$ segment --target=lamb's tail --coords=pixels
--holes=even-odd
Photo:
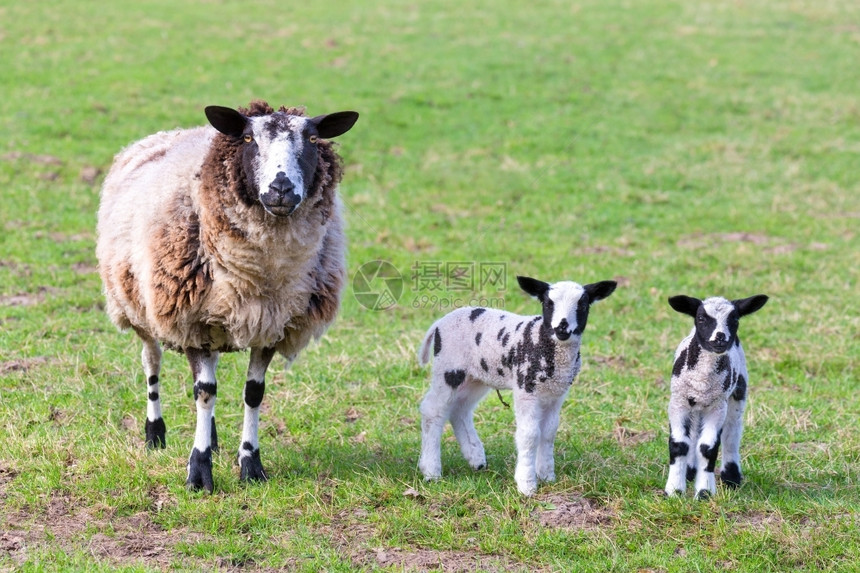
[[[418,360],[420,365],[426,365],[430,359],[430,351],[431,341],[433,341],[434,337],[438,336],[438,327],[435,323],[427,332],[419,348],[418,355]]]

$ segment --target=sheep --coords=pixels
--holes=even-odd
[[[472,468],[478,470],[486,467],[485,451],[474,427],[473,414],[476,405],[493,389],[512,389],[516,422],[515,440],[517,455],[515,479],[519,491],[528,497],[536,492],[538,480],[549,482],[555,479],[553,449],[561,406],[581,366],[581,338],[587,322],[590,305],[609,296],[616,289],[616,281],[605,281],[584,285],[566,281],[550,284],[533,278],[518,276],[517,280],[522,290],[541,301],[543,316],[523,316],[500,310],[477,307],[466,307],[454,310],[437,321],[429,328],[419,349],[419,363],[428,364],[432,345],[433,361],[430,387],[420,406],[422,421],[422,440],[419,467],[426,480],[438,479],[442,474],[440,443],[446,421],[450,421],[464,457]]]
[[[148,386],[146,445],[151,448],[166,446],[166,430],[161,411],[159,380],[163,346],[185,354],[191,368],[197,417],[194,441],[187,465],[187,488],[213,492],[211,452],[218,447],[214,413],[217,386],[215,372],[220,353],[250,349],[250,361],[244,389],[244,420],[238,458],[241,481],[267,481],[260,457],[258,434],[259,410],[264,394],[266,371],[276,351],[286,358],[288,366],[312,338],[319,338],[336,317],[345,280],[345,241],[340,201],[335,191],[343,173],[340,160],[327,139],[346,133],[358,119],[357,112],[347,111],[308,118],[301,107],[273,110],[265,101],[252,101],[249,108],[205,107],[209,126],[160,132],[128,146],[118,154],[103,184],[98,219],[97,259],[109,317],[122,331],[131,328],[143,342],[142,363]]]
[[[665,490],[667,496],[685,493],[687,479],[694,482],[697,499],[705,499],[716,493],[714,470],[721,441],[724,447],[720,473],[721,481],[729,487],[738,487],[742,480],[739,451],[748,386],[748,375],[744,352],[737,334],[739,319],[760,310],[769,298],[762,294],[731,301],[721,297],[713,297],[703,300],[683,295],[670,297],[668,301],[673,310],[694,317],[694,328],[675,351],[671,383],[671,394],[668,410],[670,426],[669,449],[669,472]]]

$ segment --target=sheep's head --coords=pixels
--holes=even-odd
[[[696,337],[701,347],[708,351],[720,354],[725,352],[738,342],[737,333],[740,318],[746,315],[754,313],[763,307],[769,298],[765,295],[757,295],[747,298],[730,301],[721,297],[713,297],[703,300],[683,295],[669,297],[668,302],[673,309],[680,313],[692,316],[694,320]]]
[[[559,342],[571,342],[580,338],[586,326],[590,305],[611,295],[617,286],[616,281],[605,281],[584,285],[569,281],[563,281],[552,284],[528,277],[518,276],[517,279],[520,286],[526,293],[538,299],[543,305],[543,324]]]
[[[299,205],[311,189],[319,157],[318,140],[336,137],[348,131],[358,119],[358,112],[346,111],[309,118],[280,111],[260,116],[247,116],[231,108],[216,106],[205,107],[206,115],[211,125],[220,132],[236,140],[241,147],[241,160],[250,193],[269,213],[278,216],[289,216]]]

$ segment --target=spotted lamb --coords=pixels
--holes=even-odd
[[[419,350],[419,362],[427,364],[432,346],[433,362],[430,388],[420,406],[422,417],[422,445],[419,467],[426,479],[440,478],[442,472],[440,442],[444,426],[449,419],[463,455],[473,469],[483,469],[486,465],[485,451],[474,426],[473,412],[477,404],[493,389],[512,389],[516,422],[515,442],[518,451],[515,478],[519,491],[525,495],[534,495],[539,481],[555,480],[553,449],[561,406],[581,366],[580,347],[591,304],[608,297],[616,288],[616,282],[606,281],[585,285],[566,281],[550,284],[527,277],[517,277],[520,287],[543,304],[543,316],[523,316],[494,309],[465,307],[447,314],[430,327]]]
[[[166,436],[159,391],[162,345],[186,354],[192,371],[197,420],[193,447],[188,461],[186,486],[213,491],[211,452],[218,447],[215,423],[216,371],[219,353],[250,349],[250,362],[244,389],[244,421],[238,457],[241,480],[265,480],[258,442],[258,423],[267,367],[277,351],[291,362],[313,337],[319,337],[336,316],[345,279],[345,243],[340,203],[335,191],[343,170],[329,139],[347,132],[358,118],[356,112],[342,112],[310,118],[297,108],[274,110],[263,101],[252,102],[248,110],[211,106],[204,110],[211,126],[161,132],[134,143],[118,154],[104,183],[98,219],[97,255],[110,319],[122,329],[131,328],[143,342],[142,361],[148,384],[146,442],[149,447],[165,447]]]
[[[695,481],[696,498],[706,498],[716,493],[714,470],[721,441],[724,448],[720,475],[723,483],[731,487],[738,487],[742,481],[739,451],[747,393],[748,375],[744,353],[737,332],[740,318],[758,311],[769,300],[765,294],[732,301],[719,297],[704,300],[680,295],[669,298],[669,303],[675,311],[694,317],[694,328],[678,347],[675,354],[668,411],[670,426],[669,449],[669,474],[665,489],[666,495],[684,494],[687,480]]]

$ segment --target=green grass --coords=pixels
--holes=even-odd
[[[858,420],[860,151],[860,8],[851,0],[718,2],[451,2],[258,2],[0,2],[0,365],[0,570],[296,569],[302,570],[406,569],[592,571],[856,571],[860,557]],[[238,444],[246,352],[221,358],[218,417],[222,451],[214,459],[215,495],[189,494],[183,487],[194,422],[190,375],[183,357],[167,353],[162,378],[169,447],[156,453],[143,450],[145,388],[135,336],[117,332],[105,316],[94,254],[98,186],[118,149],[154,131],[202,124],[204,105],[243,105],[253,98],[306,107],[311,115],[354,108],[362,119],[339,143],[347,170],[341,189],[347,209],[350,277],[367,261],[387,259],[404,275],[404,291],[396,308],[375,312],[362,307],[348,288],[338,323],[287,372],[279,361],[271,368],[260,432],[268,484],[240,486],[232,454]],[[555,484],[542,486],[535,499],[520,498],[514,483],[513,414],[491,396],[475,414],[491,469],[472,473],[447,431],[443,445],[444,479],[424,484],[416,468],[420,439],[418,406],[429,374],[415,363],[415,350],[426,328],[451,306],[484,296],[516,312],[537,313],[536,304],[516,289],[514,274],[587,282],[615,277],[622,287],[593,311],[583,348],[584,368],[562,411]],[[747,483],[705,502],[665,498],[668,381],[673,350],[690,326],[664,302],[672,294],[746,296],[761,292],[772,296],[768,305],[741,325],[752,378],[742,453]],[[430,265],[504,263],[507,283],[436,291],[421,283]]]

